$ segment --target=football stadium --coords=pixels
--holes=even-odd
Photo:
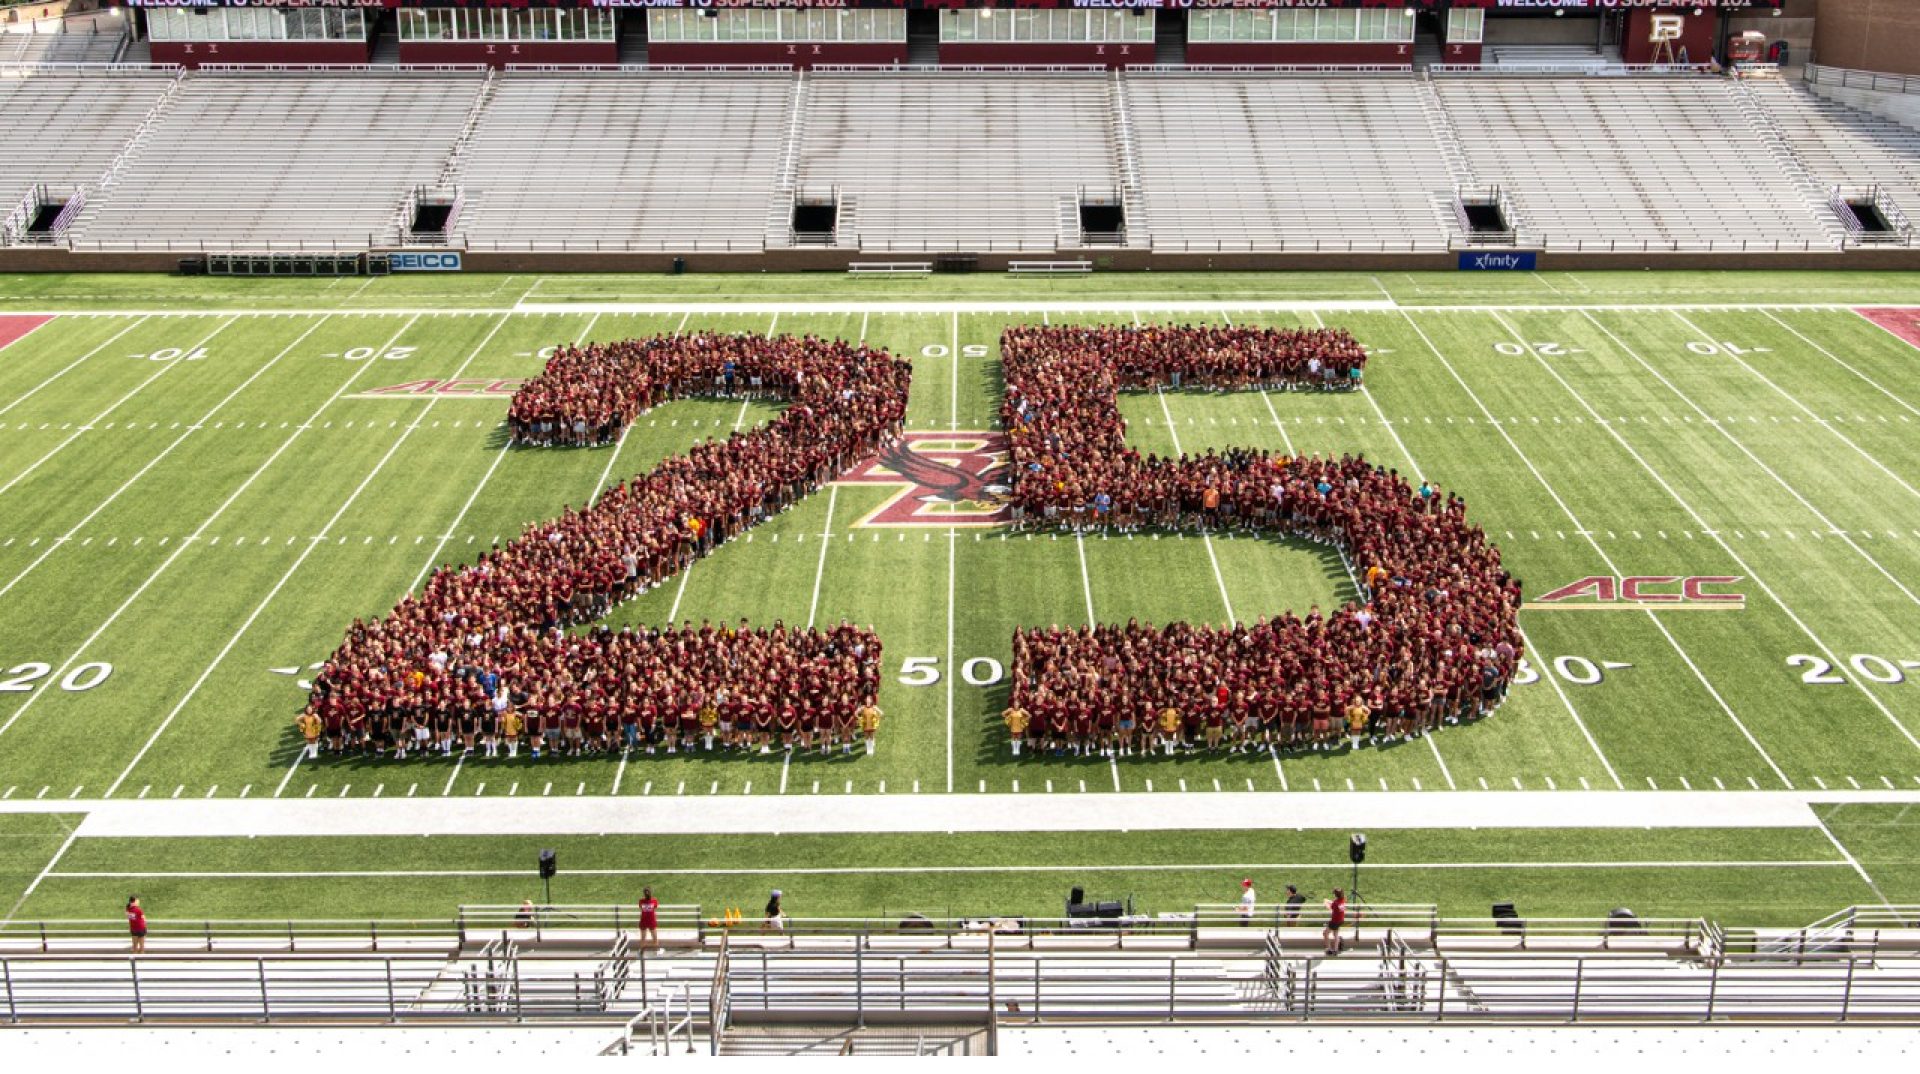
[[[1168,1055],[1630,1058],[1654,1049],[1743,1059],[1911,1053],[1920,1000],[1920,246],[1920,4],[1789,0],[39,0],[0,11],[0,1053],[23,1058],[184,1055]]]

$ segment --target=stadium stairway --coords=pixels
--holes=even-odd
[[[1825,190],[1836,186],[1857,189],[1879,185],[1909,217],[1920,213],[1920,131],[1890,118],[1822,94],[1815,87],[1782,79],[1757,79],[1747,84],[1748,91],[1770,112],[1807,171]]]
[[[980,1026],[950,1025],[897,1025],[857,1027],[849,1025],[770,1025],[734,1024],[722,1035],[718,1054],[722,1056],[968,1056],[987,1055],[986,1030]]]
[[[1725,79],[1727,93],[1784,174],[1798,191],[1811,216],[1818,222],[1836,248],[1846,241],[1846,230],[1829,205],[1829,187],[1815,180],[1772,112],[1746,79]]]

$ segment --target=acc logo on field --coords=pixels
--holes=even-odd
[[[387,255],[390,272],[457,272],[462,270],[462,253],[451,251],[396,251]]]
[[[1723,590],[1743,579],[1735,576],[1590,576],[1522,604],[1523,610],[1737,610],[1745,608],[1745,595]]]

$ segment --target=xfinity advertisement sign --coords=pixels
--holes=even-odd
[[[459,252],[447,251],[397,251],[388,253],[390,272],[458,272],[462,270],[462,256]]]
[[[1459,256],[1458,269],[1468,271],[1532,271],[1536,268],[1537,251],[1502,251],[1498,252],[1462,252]]]

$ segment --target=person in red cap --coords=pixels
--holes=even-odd
[[[1251,925],[1257,903],[1257,896],[1252,878],[1247,878],[1242,881],[1238,910],[1242,925]]]

